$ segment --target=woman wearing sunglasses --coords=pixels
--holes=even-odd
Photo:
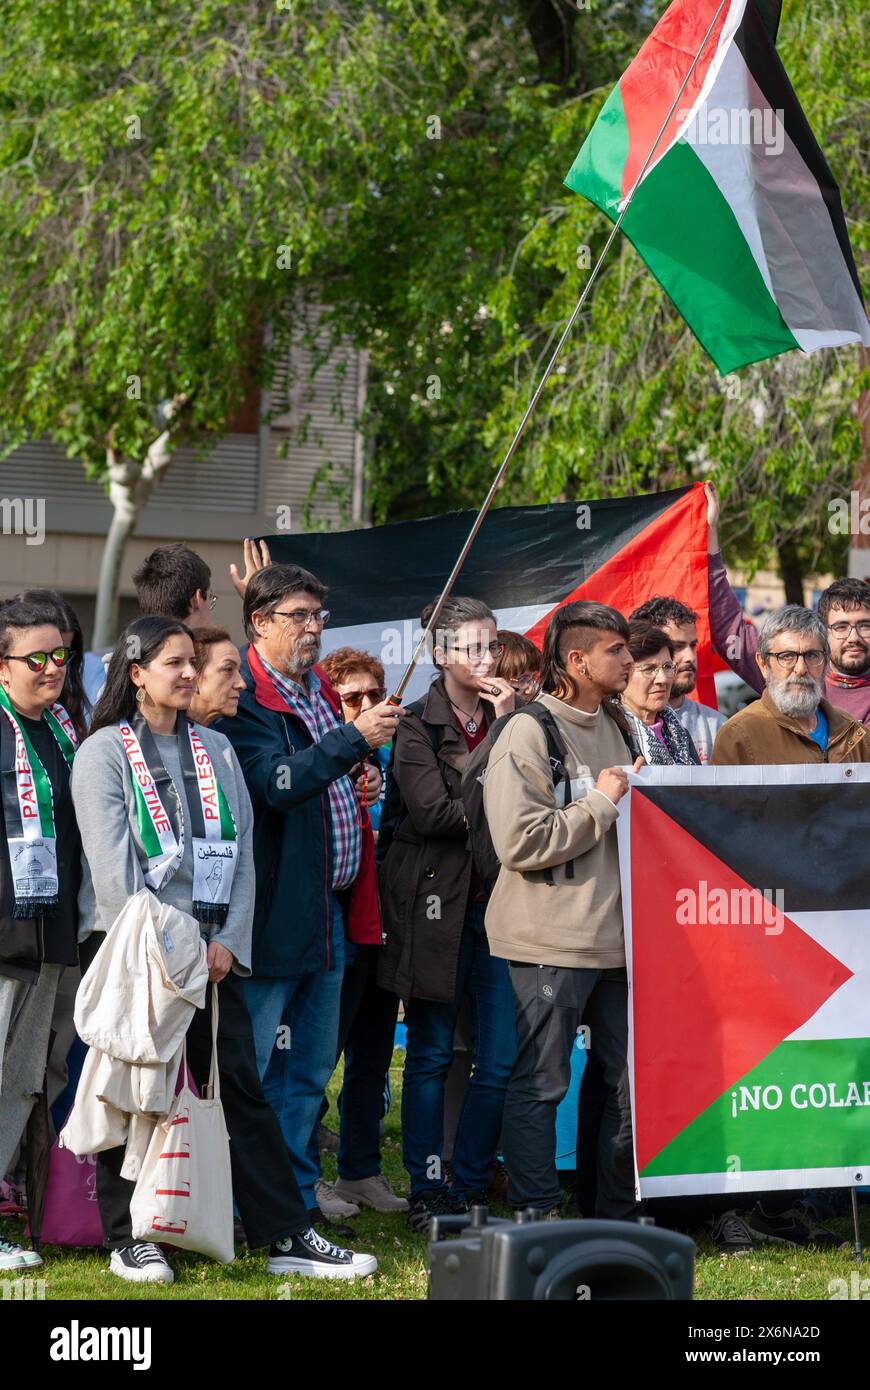
[[[385,1111],[398,1010],[398,996],[378,987],[376,976],[380,946],[355,944],[348,938],[345,943],[345,969],[341,991],[337,1059],[344,1053],[344,1072],[340,1106],[340,1133],[338,1151],[338,1181],[327,1195],[337,1216],[355,1215],[363,1205],[385,1213],[406,1211],[409,1203],[395,1193],[381,1170],[380,1127]],[[364,651],[343,646],[321,659],[320,666],[340,698],[343,720],[348,723],[386,699],[384,667],[378,659]],[[368,763],[376,766],[382,788],[391,745],[375,749],[355,780],[364,817],[365,787],[373,779]],[[383,802],[381,797],[367,808],[373,828],[377,834]],[[321,1108],[321,1121],[329,1109],[325,1098]]]
[[[13,600],[0,607],[0,1174],[6,1173],[44,1080],[54,999],[63,966],[77,965],[77,900],[80,878],[80,844],[70,792],[70,768],[78,739],[68,712],[60,701],[71,650],[62,641],[56,608],[26,600]],[[42,1264],[40,1256],[0,1238],[0,1273]]]
[[[57,611],[57,624],[64,645],[70,648],[71,655],[66,668],[63,701],[80,740],[84,738],[90,718],[92,707],[85,690],[84,679],[84,643],[82,630],[77,614],[58,591],[51,589],[32,588],[15,595],[15,599],[49,606]]]

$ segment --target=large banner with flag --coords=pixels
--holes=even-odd
[[[870,890],[864,848],[870,833],[870,766],[789,766],[642,769],[620,807],[618,833],[630,984],[630,1066],[636,1169],[642,1197],[863,1184],[870,1180]]]
[[[579,599],[601,601],[627,614],[652,595],[674,595],[698,613],[699,674],[696,698],[716,708],[709,629],[706,534],[706,497],[701,483],[680,489],[625,498],[494,509],[488,513],[453,590],[483,600],[494,610],[499,626],[527,634],[540,647],[550,615],[562,604]],[[384,662],[388,683],[395,687],[419,639],[421,610],[438,595],[472,526],[473,512],[453,512],[443,516],[338,533],[278,534],[267,537],[272,560],[302,565],[328,585],[329,624],[323,635],[323,654],[346,644],[369,651]],[[405,697],[412,700],[427,688],[433,673],[428,657],[422,660]]]

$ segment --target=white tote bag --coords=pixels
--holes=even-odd
[[[183,1051],[183,1083],[166,1120],[158,1124],[151,1139],[131,1201],[133,1240],[151,1240],[208,1256],[223,1264],[231,1263],[234,1258],[232,1189],[229,1143],[220,1096],[220,1082],[217,1056],[218,986],[212,986],[212,1057],[209,1081],[203,1097],[196,1097],[188,1086],[186,1040]]]

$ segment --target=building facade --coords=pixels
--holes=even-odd
[[[345,344],[332,354],[311,380],[312,355],[305,346],[292,347],[285,371],[277,374],[271,392],[253,391],[220,439],[204,449],[180,448],[144,510],[126,550],[119,589],[121,627],[139,612],[130,575],[155,545],[184,540],[197,550],[211,567],[217,603],[213,618],[241,641],[241,608],[229,574],[230,563],[242,564],[242,539],[282,531],[345,527],[365,523],[364,442],[356,427],[365,401],[367,356]],[[86,478],[83,466],[48,441],[31,441],[0,462],[0,599],[31,586],[54,587],[75,607],[90,647],[100,563],[113,511],[100,484]]]

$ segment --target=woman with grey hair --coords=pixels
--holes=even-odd
[[[514,709],[515,693],[508,680],[493,675],[501,650],[494,615],[486,605],[469,597],[450,597],[441,611],[431,647],[437,674],[425,698],[406,707],[406,715],[398,729],[390,774],[401,796],[401,813],[381,865],[380,890],[386,937],[378,977],[380,986],[404,998],[407,1043],[402,1102],[403,1156],[411,1181],[409,1226],[417,1232],[427,1231],[432,1215],[462,1212],[471,1201],[484,1200],[499,1138],[504,1097],[516,1050],[513,998],[507,961],[491,957],[483,921],[487,896],[468,847],[468,828],[461,793],[461,773],[472,750],[484,739],[491,721]],[[447,1187],[442,1160],[445,1083],[453,1061],[453,1042],[458,1012],[467,992],[471,1000],[474,1039],[472,1075],[466,1090],[452,1151],[453,1186]],[[431,604],[420,616],[424,627],[434,611]]]
[[[701,761],[693,740],[669,705],[675,667],[673,660],[675,645],[663,630],[644,620],[632,620],[629,625],[628,645],[634,664],[627,686],[618,699],[640,753],[650,765],[699,765]]]

